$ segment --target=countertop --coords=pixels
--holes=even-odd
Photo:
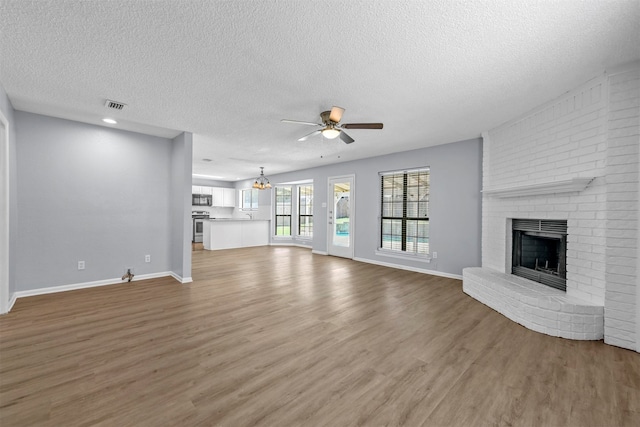
[[[213,218],[211,217],[207,220],[214,221],[262,221],[270,221],[268,220],[264,219],[260,219],[240,218]]]

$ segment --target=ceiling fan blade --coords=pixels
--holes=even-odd
[[[347,129],[382,129],[384,124],[380,123],[352,123],[350,124],[345,124],[341,125],[342,128]]]
[[[340,122],[342,115],[345,110],[341,107],[333,106],[330,113],[329,119],[332,121],[336,123]]]
[[[340,135],[340,139],[347,144],[350,144],[354,142],[354,139],[352,138],[343,131],[341,131],[339,137]]]
[[[322,124],[309,122],[293,120],[285,119],[281,119],[281,122],[299,124],[309,125],[318,126],[325,126]]]
[[[304,141],[313,136],[317,135],[321,133],[321,130],[317,130],[315,131],[310,133],[298,139],[298,141]]]

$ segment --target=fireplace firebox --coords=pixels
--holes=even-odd
[[[567,236],[567,221],[557,220],[512,219],[512,245],[513,249],[512,256],[512,274],[555,288],[566,291],[566,258]]]

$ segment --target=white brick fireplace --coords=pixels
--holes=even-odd
[[[607,343],[640,351],[640,309],[638,285],[639,198],[640,128],[640,64],[635,63],[601,75],[525,115],[484,134],[483,169],[482,268],[464,269],[463,288],[465,292],[528,328],[551,335],[577,339],[604,339]],[[511,275],[511,221],[515,219],[567,220],[566,267],[566,293]]]

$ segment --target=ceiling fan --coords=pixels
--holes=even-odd
[[[298,139],[298,141],[304,141],[313,136],[320,134],[329,139],[334,139],[339,136],[341,140],[347,144],[354,142],[354,139],[345,133],[343,129],[383,129],[383,123],[361,123],[339,124],[345,110],[341,107],[333,106],[331,110],[322,112],[320,115],[322,123],[317,123],[293,120],[282,119],[281,122],[318,126],[323,128],[314,131]]]

